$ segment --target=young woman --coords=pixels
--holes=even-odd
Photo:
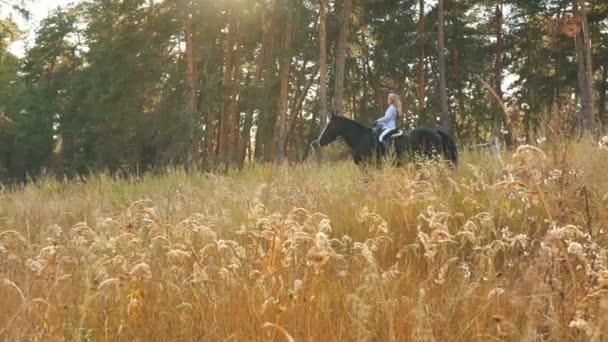
[[[388,95],[388,99],[387,101],[389,106],[386,111],[383,117],[375,121],[377,126],[382,132],[379,137],[379,142],[383,144],[386,147],[384,140],[385,135],[392,130],[396,129],[396,122],[398,117],[401,113],[401,103],[399,98],[397,94],[392,93]]]

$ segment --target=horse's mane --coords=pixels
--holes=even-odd
[[[338,118],[357,127],[358,128],[367,130],[371,130],[371,128],[367,127],[364,125],[356,121],[349,118],[343,116],[339,116]]]

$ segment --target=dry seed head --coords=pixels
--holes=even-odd
[[[598,142],[598,144],[599,148],[604,150],[608,151],[608,136],[603,136]]]
[[[8,247],[6,248],[14,249],[18,246],[25,246],[27,245],[27,241],[23,236],[22,234],[16,231],[12,230],[5,230],[7,231],[0,232],[0,241],[4,241],[4,246]]]
[[[399,267],[398,263],[397,263],[392,266],[386,271],[382,272],[381,277],[383,284],[390,286],[402,273],[403,272],[399,271]]]
[[[569,327],[575,329],[579,330],[583,332],[588,336],[592,336],[594,331],[594,329],[591,324],[582,318],[581,319],[580,314],[578,310],[575,315],[575,318],[569,323]]]
[[[78,265],[78,260],[70,256],[65,256],[60,259],[59,264],[61,268],[64,272],[69,273],[73,271]]]
[[[447,231],[447,227],[442,227],[442,229],[437,229],[431,232],[430,238],[434,243],[438,244],[442,244],[450,242],[456,242],[452,239],[455,238]]]
[[[254,282],[257,281],[263,277],[264,273],[258,270],[254,270],[250,272],[248,276],[250,280]]]
[[[510,243],[510,247],[513,248],[518,244],[524,249],[528,246],[529,241],[529,237],[525,234],[519,234],[511,238],[507,238],[506,240]]]
[[[46,234],[45,235],[49,238],[55,238],[55,239],[60,237],[63,231],[63,230],[59,225],[55,224],[48,226],[45,231]]]
[[[475,246],[479,245],[478,244],[478,240],[475,235],[475,234],[470,231],[461,231],[456,234],[456,237],[462,237],[473,244]]]
[[[191,303],[185,303],[185,302],[176,306],[176,309],[180,310],[191,311],[195,308],[194,307]]]
[[[465,279],[469,279],[470,278],[472,274],[470,265],[468,263],[464,262],[459,266],[459,268],[462,272],[462,274]]]
[[[190,259],[192,255],[188,252],[184,251],[180,249],[173,249],[166,253],[166,255],[169,263],[173,264],[174,265],[183,265],[187,263]]]
[[[260,312],[261,315],[264,315],[268,309],[279,304],[280,300],[277,298],[270,296],[272,297],[268,297],[262,304]]]
[[[462,230],[476,234],[479,230],[478,226],[477,225],[474,221],[468,220],[467,220],[462,228]]]
[[[427,234],[419,230],[418,234],[418,238],[425,250],[424,256],[432,260],[437,253],[437,246],[434,241],[431,240]]]
[[[268,215],[268,211],[264,205],[258,203],[250,210],[249,215],[251,219],[258,220]]]
[[[52,262],[55,260],[57,252],[57,247],[55,246],[47,246],[42,249],[37,257],[38,260],[46,262]]]
[[[492,215],[486,212],[483,212],[476,215],[476,216],[479,220],[481,230],[483,230],[491,232],[495,232],[495,228],[494,221]]]
[[[90,228],[87,224],[86,222],[77,222],[72,228],[72,232],[79,235],[87,235],[92,234],[90,235],[95,235],[95,231]],[[104,220],[99,220],[102,221]]]
[[[41,275],[42,273],[46,267],[46,262],[38,260],[39,259],[33,260],[35,259],[27,259],[25,263],[26,267],[33,273],[36,275]]]
[[[115,237],[110,238],[109,243],[113,248],[121,251],[127,249],[128,249],[128,245],[131,240],[135,238],[134,234],[124,232],[124,233],[121,234]]]
[[[487,296],[488,300],[497,298],[506,292],[505,291],[503,288],[498,287],[490,291]]]
[[[118,255],[113,258],[109,260],[102,265],[103,266],[107,269],[109,273],[115,275],[127,273],[127,262],[125,258],[121,255]]]
[[[567,249],[568,253],[575,255],[578,259],[582,261],[586,261],[586,256],[583,247],[580,243],[573,241],[568,241],[568,245]]]
[[[536,184],[540,184],[543,180],[543,175],[541,171],[537,169],[534,169],[530,171],[532,179]]]
[[[194,231],[199,232],[200,232],[202,236],[206,239],[215,240],[217,239],[217,234],[211,227],[203,226],[198,226],[194,228]]]
[[[433,215],[432,215],[428,224],[431,229],[440,230],[447,230],[447,226],[449,217],[451,216],[449,213],[445,212],[438,212]]]
[[[116,300],[119,298],[120,288],[121,282],[119,278],[109,278],[100,283],[98,287],[98,291],[103,295],[103,297],[109,300]]]
[[[294,208],[288,213],[287,218],[288,221],[292,221],[297,223],[301,225],[302,224],[303,224],[310,215],[308,211],[306,209],[302,208]]]
[[[327,251],[331,250],[330,242],[327,235],[323,232],[320,232],[316,234],[315,242],[315,248],[318,250],[323,251]]]
[[[149,248],[150,250],[159,252],[165,249],[171,248],[170,247],[171,243],[163,236],[157,236],[152,238],[150,244]]]
[[[459,260],[459,258],[457,257],[453,257],[444,263],[440,269],[437,275],[437,278],[433,281],[437,284],[442,284],[444,283],[446,279],[446,275],[449,269],[449,266]]]
[[[210,277],[205,268],[201,268],[198,264],[195,263],[193,269],[190,279],[191,284],[192,283],[198,283],[210,281]]]
[[[582,237],[585,235],[580,228],[576,226],[571,224],[564,226],[558,226],[557,224],[553,224],[551,229],[548,231],[547,235],[549,239],[557,239],[559,240],[564,239],[568,239],[572,240],[578,237]]]
[[[331,223],[331,221],[327,218],[320,220],[318,227],[318,232],[326,234],[331,234],[332,230]]]
[[[136,265],[131,269],[130,274],[135,277],[139,278],[148,279],[152,277],[151,271],[149,266],[146,262],[141,262]]]
[[[112,228],[119,226],[119,223],[112,218],[107,218],[103,219],[100,219],[98,225],[97,229],[101,231],[112,231]],[[86,225],[84,222],[81,224]]]
[[[110,249],[112,248],[108,242],[104,240],[97,240],[90,244],[89,248],[88,246],[88,251],[90,255],[94,255],[103,254],[105,250]]]
[[[325,215],[320,213],[316,213],[306,218],[302,224],[304,232],[305,231],[311,233],[315,233],[319,232],[319,227],[321,226],[321,222],[329,218]]]
[[[341,239],[341,242],[343,246],[348,246],[352,245],[353,241],[352,237],[351,237],[347,235],[343,235]]]
[[[110,278],[105,280],[98,286],[98,290],[102,291],[113,287],[118,287],[120,280],[117,278]]]
[[[520,160],[526,162],[538,161],[542,162],[547,160],[547,156],[542,150],[537,147],[530,145],[520,145],[516,150],[512,157],[515,159]]]
[[[296,279],[294,282],[293,288],[294,292],[297,292],[303,289],[303,281],[300,279]]]
[[[288,342],[295,342],[295,339],[282,327],[277,324],[269,322],[267,322],[263,324],[262,328],[266,329],[269,328],[274,328],[283,334],[287,341]]]

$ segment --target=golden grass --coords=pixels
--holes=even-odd
[[[348,162],[286,166],[258,165],[223,176],[175,171],[138,180],[116,180],[101,174],[82,181],[63,182],[47,178],[25,187],[0,191],[0,338],[4,341],[38,340],[151,341],[185,340],[320,341],[365,340],[387,341],[598,340],[608,332],[608,274],[606,270],[606,234],[608,227],[608,152],[599,144],[581,143],[570,147],[564,159],[531,146],[520,147],[513,155],[499,158],[481,153],[465,153],[461,166],[455,173],[434,165],[361,171]]]

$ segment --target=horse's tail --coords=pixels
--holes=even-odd
[[[442,145],[443,153],[447,159],[451,161],[455,166],[458,164],[458,152],[457,147],[454,140],[451,135],[444,131],[437,128],[437,133],[441,136],[442,140]]]

